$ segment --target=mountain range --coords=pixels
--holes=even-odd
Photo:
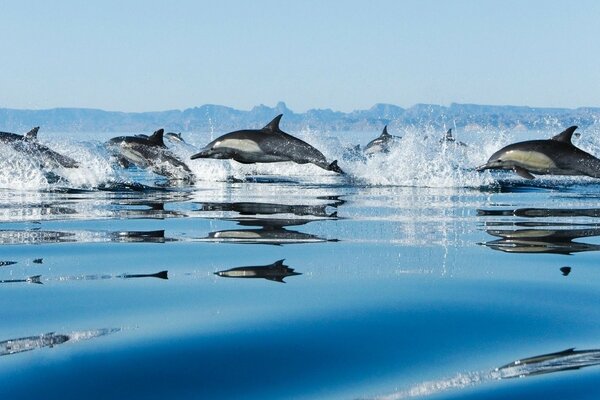
[[[283,130],[290,132],[303,129],[335,131],[379,131],[385,124],[395,129],[410,126],[425,126],[445,129],[451,127],[466,130],[474,130],[486,128],[519,129],[530,129],[559,128],[577,124],[583,128],[600,123],[600,107],[589,107],[573,109],[563,108],[535,108],[524,106],[501,106],[452,103],[448,106],[425,104],[418,104],[406,109],[392,104],[377,104],[367,110],[357,110],[346,113],[329,109],[312,109],[302,113],[296,113],[289,109],[283,101],[273,107],[258,105],[247,111],[224,106],[209,104],[183,110],[173,110],[153,112],[121,112],[82,108],[62,108],[31,110],[0,108],[0,131],[25,132],[34,126],[42,126],[43,131],[78,132],[151,132],[162,127],[169,131],[206,131],[225,132],[238,129],[262,127],[278,114],[284,114],[281,125]]]

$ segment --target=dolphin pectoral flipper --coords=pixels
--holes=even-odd
[[[532,180],[533,179],[535,179],[535,176],[533,175],[528,171],[524,168],[520,167],[514,167],[513,169],[515,173],[524,178]]]
[[[577,126],[571,126],[562,132],[552,137],[551,140],[568,143],[571,144],[572,136],[575,131],[577,128]]]

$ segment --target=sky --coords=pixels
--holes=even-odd
[[[344,112],[368,108],[377,103],[389,103],[407,107],[420,103],[447,105],[451,102],[542,107],[563,107],[600,106],[600,1],[429,0],[399,1],[358,0],[246,1],[223,0],[215,1],[135,1],[131,0],[63,1],[2,0],[0,8],[0,108],[34,109],[79,107],[131,112],[182,109],[208,104],[219,104],[247,110],[258,104],[273,106],[281,100],[297,113],[313,108],[329,108]]]

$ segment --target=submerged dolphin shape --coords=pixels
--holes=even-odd
[[[262,163],[285,162],[290,161],[301,164],[312,163],[326,170],[344,174],[337,164],[337,160],[329,163],[321,152],[309,144],[280,130],[279,125],[282,113],[274,118],[271,122],[261,129],[255,130],[243,130],[231,132],[221,136],[208,144],[199,153],[192,155],[191,159],[205,158],[222,159],[231,159],[244,164]]]
[[[478,172],[488,169],[499,169],[512,170],[522,177],[529,179],[534,179],[534,174],[542,175],[546,174],[553,175],[581,175],[600,178],[600,159],[574,146],[571,141],[574,132],[578,126],[571,126],[564,131],[548,140],[534,140],[515,143],[500,149],[491,156],[487,163],[477,168]]]
[[[146,168],[159,175],[165,176],[170,179],[188,181],[195,181],[194,176],[189,167],[168,150],[164,143],[163,139],[164,129],[159,129],[150,136],[121,136],[110,139],[107,143],[107,147],[117,156],[122,160],[124,165],[131,163],[141,168]]]
[[[39,157],[42,167],[49,168],[56,168],[60,167],[69,168],[76,168],[79,166],[78,162],[71,158],[60,154],[37,142],[37,135],[40,127],[35,127],[24,135],[6,132],[0,132],[0,142],[9,145],[19,152]]]
[[[445,138],[440,139],[440,143],[444,143],[445,142],[454,144],[458,146],[468,146],[464,143],[459,141],[456,141],[452,133],[452,128],[450,128],[446,133],[444,137]]]
[[[390,135],[387,130],[387,124],[383,129],[383,130],[380,136],[374,139],[367,144],[364,148],[363,152],[367,155],[372,155],[378,153],[389,153],[391,146],[396,139],[400,139],[401,137]]]
[[[295,270],[283,264],[284,258],[269,265],[261,266],[247,266],[234,268],[227,270],[215,272],[215,275],[232,278],[261,278],[282,283],[285,283],[284,278],[289,276],[300,275],[302,274],[294,271]]]

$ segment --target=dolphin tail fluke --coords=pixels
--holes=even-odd
[[[168,278],[168,271],[166,270],[153,274],[152,276],[157,278],[167,280]]]
[[[42,284],[43,284],[41,281],[41,275],[37,275],[29,277],[26,280],[27,283]]]
[[[327,170],[335,172],[341,174],[345,174],[345,172],[338,166],[337,161],[338,160],[334,160],[331,164],[328,165]]]

